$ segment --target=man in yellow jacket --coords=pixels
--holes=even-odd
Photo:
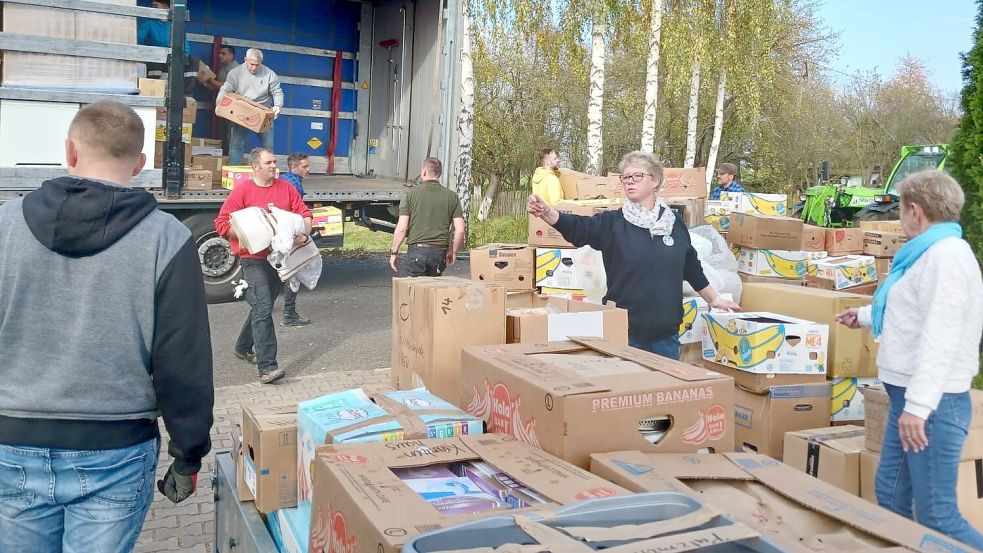
[[[563,191],[559,181],[558,172],[559,157],[555,151],[551,149],[543,149],[540,153],[540,166],[537,167],[532,178],[532,193],[540,197],[543,201],[549,205],[556,204],[564,199]]]

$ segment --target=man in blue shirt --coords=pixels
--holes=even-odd
[[[719,185],[712,190],[709,196],[708,200],[719,200],[722,192],[728,192],[732,193],[745,192],[744,188],[740,184],[737,178],[738,170],[736,165],[731,163],[722,163],[717,168],[717,177]]]
[[[164,20],[139,18],[137,28],[137,43],[141,45],[161,47],[170,47],[170,22]],[[185,55],[184,78],[186,95],[191,95],[197,80],[200,59],[191,55],[190,44],[186,34],[184,43]],[[148,63],[147,74],[148,78],[163,79],[168,72],[168,65],[159,63]],[[151,7],[159,9],[170,9],[171,0],[152,0]]]
[[[302,183],[303,179],[310,173],[309,155],[302,153],[294,153],[287,157],[288,172],[281,174],[280,177],[292,184],[303,199],[305,192]],[[310,319],[300,316],[296,309],[296,302],[297,292],[292,292],[289,286],[285,286],[282,326],[304,326],[312,323]]]

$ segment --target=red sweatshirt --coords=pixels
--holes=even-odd
[[[272,203],[275,207],[298,214],[306,219],[312,217],[311,210],[305,205],[296,189],[288,181],[277,178],[270,187],[260,187],[251,180],[234,188],[223,204],[219,214],[215,221],[215,229],[223,236],[228,236],[231,228],[230,215],[239,210],[249,207],[259,207],[268,211],[268,204]],[[231,237],[230,241],[233,252],[244,258],[265,259],[270,252],[269,248],[257,254],[249,254],[247,250],[240,248],[239,242],[236,237]]]

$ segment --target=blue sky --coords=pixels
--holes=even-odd
[[[908,53],[916,57],[928,66],[931,81],[945,93],[955,93],[961,89],[961,62],[959,54],[971,48],[977,5],[973,0],[936,0],[931,2],[910,0],[825,0],[816,12],[829,29],[839,32],[839,57],[826,63],[832,69],[847,73],[876,68],[883,78],[893,74],[899,59]],[[835,78],[846,78],[834,73]]]

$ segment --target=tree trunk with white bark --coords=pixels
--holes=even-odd
[[[498,193],[499,186],[501,182],[501,175],[497,174],[491,174],[489,180],[488,188],[479,208],[478,216],[478,220],[483,221],[487,219],[490,214],[493,205]]]
[[[646,77],[645,104],[643,114],[641,140],[641,150],[650,153],[654,151],[654,147],[656,128],[656,115],[658,100],[658,86],[663,6],[663,0],[652,0],[649,43]]]
[[[592,31],[591,65],[589,83],[588,124],[587,148],[588,154],[586,173],[592,175],[598,175],[600,171],[603,157],[603,139],[602,135],[603,119],[603,96],[604,86],[606,25],[595,20]]]
[[[475,86],[471,50],[470,23],[466,1],[462,6],[462,12],[461,73],[461,105],[457,120],[458,149],[455,176],[456,191],[459,197],[466,226],[469,220],[472,192],[473,135]]]
[[[695,161],[699,95],[701,69],[699,62],[694,62],[692,68],[691,86],[690,92],[687,131],[686,148],[684,163],[684,168],[690,168],[694,167]]]
[[[711,187],[722,134],[722,130],[724,115],[724,105],[726,90],[726,72],[721,69],[718,85],[715,109],[715,114],[713,132],[706,168],[706,181],[708,192]]]

